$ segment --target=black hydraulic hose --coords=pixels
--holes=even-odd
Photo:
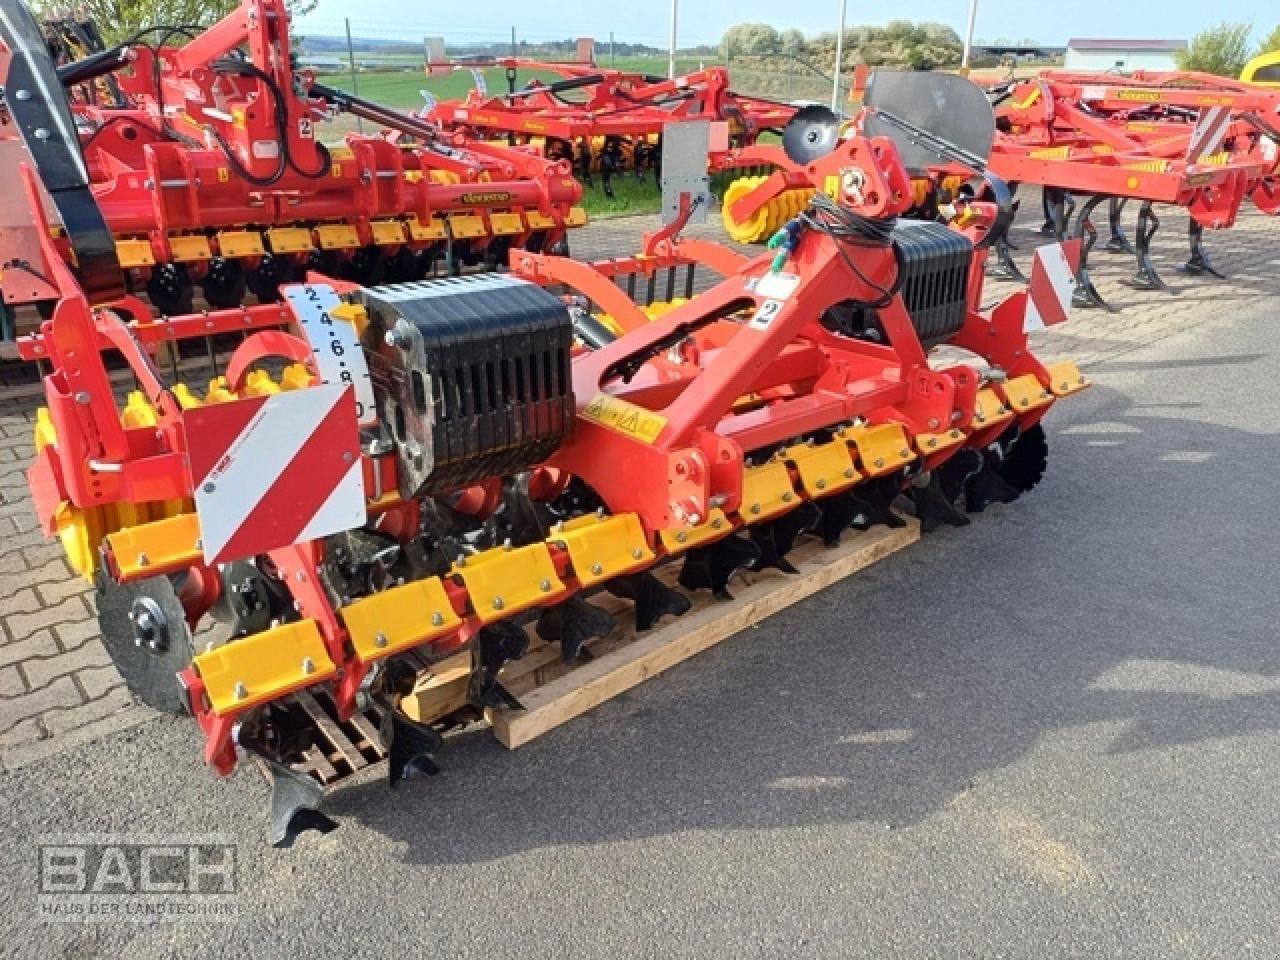
[[[72,87],[101,77],[119,70],[130,62],[129,49],[128,45],[121,45],[111,49],[92,54],[80,60],[74,61],[57,68],[57,76],[63,87]]]
[[[317,83],[310,87],[311,92],[342,110],[361,118],[408,135],[418,137],[428,141],[437,139],[441,133],[437,127],[420,119],[403,114],[358,96]]]
[[[522,97],[529,96],[539,93],[558,93],[590,86],[603,82],[604,77],[599,74],[593,74],[580,77],[568,78],[548,84],[534,86],[511,92],[508,96],[513,97]]]
[[[600,349],[617,339],[616,334],[602,323],[598,318],[585,311],[574,317],[574,330],[579,339],[591,349]]]

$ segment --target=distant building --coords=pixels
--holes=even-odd
[[[1127,73],[1137,70],[1176,70],[1175,54],[1188,48],[1185,40],[1161,39],[1077,39],[1069,40],[1065,56],[1065,69],[1094,72],[1118,71]]]

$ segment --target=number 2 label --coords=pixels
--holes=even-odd
[[[782,301],[770,299],[763,302],[758,308],[748,325],[751,329],[762,330],[767,330],[773,321],[781,311],[783,305]]]

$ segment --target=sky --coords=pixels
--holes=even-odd
[[[618,40],[667,47],[670,6],[668,0],[605,3],[600,0],[517,0],[505,4],[400,0],[320,0],[315,11],[295,25],[299,33],[342,35],[345,18],[349,18],[355,36],[416,40],[432,34],[465,43],[509,37],[512,26],[529,41],[591,36],[603,44],[613,30]],[[1152,16],[1154,5],[1133,0],[1040,0],[980,0],[975,38],[981,41],[1033,39],[1041,44],[1062,45],[1071,37],[1115,37],[1186,38],[1221,19],[1251,21],[1258,36],[1268,33],[1280,20],[1280,4],[1273,0],[1230,0],[1223,4],[1192,0],[1164,0],[1158,5],[1159,19]],[[778,28],[796,27],[808,34],[837,28],[840,0],[682,0],[678,13],[679,46],[718,42],[726,26],[745,21],[767,22]],[[854,1],[848,3],[847,24],[882,23],[890,19],[932,20],[950,24],[963,36],[969,0],[908,0],[899,4],[867,4]]]

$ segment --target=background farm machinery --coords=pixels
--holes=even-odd
[[[392,785],[416,771],[434,772],[443,732],[513,699],[501,685],[501,669],[526,651],[532,633],[559,644],[566,660],[617,622],[595,599],[606,593],[628,600],[636,630],[688,609],[688,597],[653,576],[657,565],[680,562],[679,586],[725,597],[738,570],[791,569],[786,556],[800,537],[835,543],[849,527],[903,523],[894,506],[909,506],[927,530],[1032,489],[1047,465],[1043,415],[1087,383],[1070,362],[1046,368],[1028,348],[1027,329],[1061,316],[1070,282],[1066,253],[1057,247],[1031,285],[987,313],[978,311],[987,249],[1011,213],[992,177],[992,199],[960,198],[951,224],[898,220],[918,203],[900,151],[938,149],[948,163],[967,163],[970,153],[901,121],[892,137],[849,128],[806,155],[807,170],[824,188],[796,218],[777,250],[753,259],[679,234],[695,198],[682,192],[670,226],[646,239],[641,256],[592,265],[528,249],[510,252],[510,274],[376,284],[312,272],[280,287],[280,302],[166,317],[128,291],[120,255],[72,124],[16,111],[10,170],[33,226],[28,254],[53,292],[50,316],[20,349],[48,367],[29,481],[43,530],[61,538],[77,571],[94,582],[105,645],[133,693],[153,707],[191,712],[205,735],[204,760],[225,775],[247,751],[273,773],[273,837],[284,839],[295,814],[320,802],[321,783],[295,768],[323,725],[358,724],[386,746]],[[0,0],[5,93],[57,84],[53,66],[18,0]],[[161,345],[234,330],[244,338],[207,385],[167,379],[152,361]],[[652,317],[625,292],[634,279],[702,267],[722,277],[712,288]],[[456,694],[427,701],[417,695],[423,673],[450,663]],[[118,404],[102,353],[121,354],[138,385]],[[297,705],[302,693],[327,704],[323,717]],[[294,158],[306,170],[323,156],[314,145]],[[64,229],[53,235],[47,210],[60,214]]]
[[[71,174],[82,164],[132,289],[144,290],[161,314],[189,313],[196,285],[212,308],[238,307],[250,291],[262,302],[275,301],[279,284],[297,279],[308,267],[360,282],[422,279],[442,264],[450,274],[465,266],[498,265],[511,247],[551,248],[563,244],[567,230],[586,221],[568,163],[550,161],[531,150],[476,141],[317,83],[311,73],[294,71],[283,0],[249,0],[207,31],[160,27],[145,31],[128,43],[61,64],[52,91],[12,83],[5,105],[16,122],[51,131],[51,124],[77,132],[79,150],[65,151]],[[4,300],[9,304],[51,301],[57,292],[23,263],[22,249],[32,249],[29,222],[4,249]],[[336,112],[351,112],[388,128],[390,136],[347,135],[341,146],[325,147],[320,132]],[[70,104],[48,102],[62,87],[70,92]],[[46,27],[46,34],[61,39],[67,32]]]
[[[1086,306],[1105,306],[1088,276],[1088,255],[1098,235],[1090,217],[1102,202],[1109,203],[1107,251],[1135,253],[1138,270],[1129,282],[1140,289],[1164,289],[1150,257],[1150,242],[1159,224],[1154,208],[1156,203],[1176,205],[1188,211],[1190,248],[1185,273],[1219,275],[1202,248],[1203,230],[1231,227],[1246,199],[1267,215],[1280,212],[1280,92],[1246,83],[1197,73],[1137,73],[1124,77],[1048,71],[1032,79],[1006,84],[992,91],[999,130],[992,156],[992,169],[1009,182],[1037,184],[1044,188],[1045,232],[1062,238],[1069,230],[1084,242],[1078,300]],[[1120,229],[1121,211],[1128,200],[1141,202],[1133,244]],[[1003,247],[999,256],[1006,275],[1019,276]],[[1076,195],[1085,198],[1072,220]]]
[[[1037,78],[1005,84],[988,92],[996,108],[996,128],[990,142],[990,170],[1015,189],[1023,183],[1042,187],[1046,233],[1061,241],[1070,235],[1082,241],[1075,300],[1082,306],[1105,306],[1088,273],[1089,255],[1098,236],[1092,218],[1100,204],[1109,202],[1107,251],[1134,253],[1139,268],[1130,283],[1144,289],[1165,288],[1150,256],[1150,243],[1159,225],[1155,204],[1179,205],[1190,214],[1190,253],[1183,269],[1190,274],[1218,274],[1203,249],[1203,230],[1231,227],[1246,200],[1268,215],[1280,212],[1280,97],[1274,89],[1198,74],[1073,75],[1048,71]],[[736,164],[745,156],[774,169],[772,174],[736,180],[726,192],[723,212],[726,229],[740,242],[761,242],[775,235],[819,186],[808,171],[779,148],[756,146],[733,157]],[[922,215],[949,214],[954,197],[981,189],[962,169],[934,164],[912,169],[918,206]],[[905,118],[932,129],[948,122],[947,109],[916,99],[901,106]],[[840,121],[822,108],[808,108],[809,136],[816,144],[832,137]],[[1025,280],[1011,256],[1007,238],[996,239],[992,273],[1012,279]],[[862,93],[874,109],[877,88],[897,84],[900,73],[874,70]],[[1122,231],[1121,215],[1128,199],[1141,202],[1133,243]],[[951,102],[970,96],[960,79],[940,82]],[[1077,212],[1075,196],[1085,197]]]
[[[707,68],[670,78],[603,68],[594,63],[591,41],[580,41],[582,63],[547,62],[520,58],[469,59],[458,62],[429,58],[428,73],[461,68],[499,67],[505,70],[509,90],[493,94],[481,85],[472,90],[464,100],[435,102],[425,114],[444,127],[476,136],[501,137],[510,142],[534,144],[549,157],[570,159],[584,184],[591,185],[594,172],[599,174],[606,195],[612,196],[611,177],[628,170],[643,178],[649,169],[660,176],[662,130],[667,123],[694,120],[722,121],[728,137],[724,147],[752,145],[764,131],[780,131],[796,112],[796,107],[731,91],[728,71],[722,67]],[[560,78],[549,82],[537,77],[517,86],[521,71],[557,74]]]

